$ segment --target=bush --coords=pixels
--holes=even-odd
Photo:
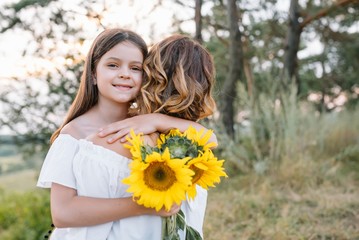
[[[43,239],[50,229],[51,227],[50,202],[49,192],[41,190],[23,193],[7,193],[0,189],[0,239],[5,240],[36,240]]]

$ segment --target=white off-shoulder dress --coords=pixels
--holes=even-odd
[[[70,188],[76,189],[79,196],[84,196],[102,198],[119,198],[131,196],[127,191],[128,185],[123,184],[122,180],[130,175],[130,171],[128,165],[131,160],[110,150],[83,139],[78,140],[67,134],[60,134],[51,146],[44,161],[37,183],[37,187],[47,188],[51,188],[52,183],[60,184]],[[161,240],[161,217],[157,216],[142,215],[144,216],[132,217],[123,219],[116,221],[94,226],[86,227],[62,228],[56,228],[51,235],[51,240],[142,240]],[[207,200],[207,191],[197,186],[197,195],[194,201],[183,201],[181,208],[185,215],[187,224],[193,227],[203,236],[202,231],[204,217]],[[184,239],[184,233],[180,231],[181,239]]]

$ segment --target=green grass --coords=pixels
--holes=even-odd
[[[50,200],[49,193],[45,191],[29,191],[22,193],[4,191],[0,188],[0,239],[5,240],[37,240],[44,239],[45,236],[51,228],[50,206]]]

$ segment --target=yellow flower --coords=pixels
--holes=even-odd
[[[186,139],[190,140],[193,144],[197,145],[201,151],[206,151],[204,150],[210,149],[217,146],[216,142],[212,142],[208,143],[209,140],[213,133],[213,130],[207,130],[205,134],[204,133],[204,128],[199,131],[195,128],[191,126],[189,126],[189,128],[183,133],[180,132],[179,129],[173,129],[167,134],[161,134],[158,140],[157,141],[158,148],[160,148],[161,150],[162,145],[166,143],[170,138],[175,137]]]
[[[194,174],[192,170],[185,166],[185,161],[178,159],[171,159],[169,150],[167,148],[163,153],[153,152],[151,154],[147,155],[145,161],[140,161],[136,160],[131,163],[130,166],[132,172],[129,177],[123,180],[123,183],[130,185],[128,192],[132,192],[138,203],[147,207],[154,208],[158,211],[164,206],[168,211],[174,203],[179,204],[183,200],[185,200],[185,195],[187,190],[191,184],[191,178]]]
[[[204,129],[202,129],[199,131],[197,131],[194,127],[190,126],[189,127],[184,133],[185,136],[193,142],[197,144],[203,148],[202,152],[203,151],[207,151],[205,150],[210,149],[217,146],[217,144],[213,142],[208,143],[209,140],[213,133],[213,130],[207,130],[205,134],[204,133]]]
[[[200,156],[191,160],[188,162],[189,168],[193,170],[195,174],[192,178],[192,186],[187,190],[189,198],[193,199],[196,195],[196,184],[197,184],[205,189],[208,189],[208,187],[215,187],[214,183],[220,183],[220,177],[228,177],[224,170],[223,166],[224,160],[218,160],[213,154],[211,150],[207,150]]]
[[[128,148],[132,154],[133,160],[144,160],[142,157],[142,152],[141,150],[143,145],[143,141],[141,137],[142,135],[143,134],[136,135],[133,130],[134,129],[131,129],[130,134],[131,137],[126,137],[126,140],[132,145],[126,144],[124,144],[124,147]]]
[[[172,129],[166,134],[162,133],[157,140],[157,145],[160,150],[162,146],[169,138],[170,138],[174,136],[184,137],[183,136],[185,135],[183,134],[178,130],[180,129]]]

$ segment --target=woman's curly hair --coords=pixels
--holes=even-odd
[[[204,118],[213,114],[216,104],[211,94],[214,83],[215,70],[212,56],[203,46],[194,40],[184,35],[173,35],[156,44],[150,49],[148,57],[144,60],[144,80],[141,92],[136,100],[139,114],[152,113],[161,113],[177,117],[194,121]]]

